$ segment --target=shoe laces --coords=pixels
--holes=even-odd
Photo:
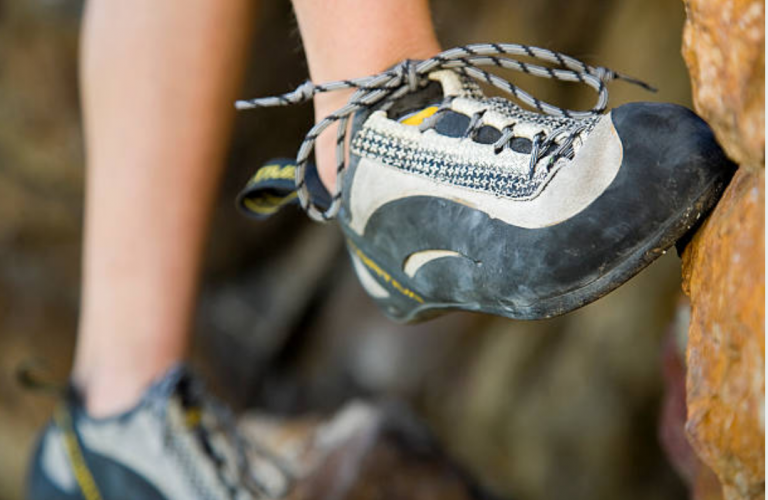
[[[218,480],[231,498],[262,498],[275,499],[285,497],[295,480],[293,471],[283,460],[264,446],[252,440],[247,440],[241,435],[232,412],[228,408],[208,394],[200,381],[187,374],[182,374],[176,381],[175,393],[178,397],[183,414],[183,430],[190,432],[214,466]],[[180,439],[178,422],[169,417],[167,403],[159,408],[165,423],[166,441],[177,454],[192,483],[201,493],[206,490],[195,470],[194,461],[184,450],[183,440]],[[277,473],[280,477],[280,484],[265,480],[257,475],[255,465],[250,458],[251,452],[264,459],[272,473]],[[209,492],[210,497],[216,496]]]
[[[300,204],[310,218],[319,221],[327,221],[336,217],[341,206],[342,190],[341,174],[345,167],[345,147],[348,121],[355,113],[394,101],[426,85],[431,73],[447,69],[454,70],[465,77],[497,88],[540,113],[572,119],[590,118],[605,112],[608,101],[607,83],[613,80],[623,80],[651,91],[656,90],[644,82],[604,67],[592,66],[570,56],[547,49],[519,44],[489,43],[466,45],[447,50],[427,59],[419,61],[407,60],[376,75],[317,84],[307,80],[291,92],[276,96],[236,101],[235,106],[240,110],[290,105],[308,102],[317,94],[347,89],[356,89],[347,103],[315,124],[306,135],[299,149],[296,160],[295,182]],[[591,110],[583,111],[562,108],[537,98],[509,81],[484,69],[487,66],[508,69],[548,79],[585,84],[597,92],[597,99]],[[324,211],[314,203],[307,188],[305,177],[308,162],[318,136],[337,121],[336,154],[337,183],[330,206]],[[554,160],[567,153],[578,135],[584,131],[577,129],[554,130],[548,137],[537,135],[532,142],[531,161],[531,176],[540,158],[559,140]],[[512,137],[509,130],[493,146],[497,154]],[[520,61],[514,57],[525,57],[545,62],[547,66]]]

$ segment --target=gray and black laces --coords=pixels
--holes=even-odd
[[[185,424],[212,463],[219,483],[226,491],[229,498],[268,499],[284,498],[296,480],[295,473],[285,461],[266,446],[254,440],[243,437],[230,410],[206,392],[201,382],[183,368],[167,381],[168,385],[177,385],[173,389],[180,399],[180,403],[185,410],[195,409],[199,413],[195,423],[189,422]],[[167,403],[156,408],[165,424],[165,441],[178,458],[196,492],[203,498],[218,498],[203,482],[195,464],[195,458],[180,440],[180,432],[166,416]],[[273,480],[268,482],[265,477],[258,477],[249,452],[259,456],[268,467],[262,474],[269,474]],[[170,390],[158,386],[157,391]]]
[[[291,92],[276,96],[236,101],[236,108],[241,110],[298,104],[308,102],[317,94],[347,89],[356,89],[346,105],[320,120],[306,135],[297,153],[295,181],[300,204],[310,218],[320,221],[332,220],[341,208],[342,182],[338,181],[328,210],[321,210],[312,200],[305,179],[306,168],[318,136],[330,126],[338,122],[336,145],[337,176],[340,180],[345,164],[345,145],[348,120],[358,111],[375,107],[381,107],[425,86],[432,72],[451,69],[466,77],[495,87],[542,114],[570,119],[592,118],[605,112],[608,101],[607,83],[613,80],[623,80],[652,91],[656,90],[644,82],[604,67],[592,66],[570,56],[547,49],[518,44],[488,43],[461,46],[440,53],[428,59],[419,61],[407,60],[376,75],[317,84],[307,80]],[[482,68],[487,66],[513,70],[539,77],[587,85],[597,92],[597,100],[592,109],[585,111],[565,109],[541,100],[503,78]],[[568,154],[575,139],[585,129],[578,127],[561,127],[546,136],[539,134],[534,138],[531,154],[531,174],[544,153],[555,147],[553,158]],[[497,155],[513,137],[512,129],[506,129],[493,147]],[[528,63],[514,58],[521,57],[543,61],[550,66]]]

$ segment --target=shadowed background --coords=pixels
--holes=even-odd
[[[331,412],[353,396],[390,397],[406,400],[434,431],[448,451],[486,486],[501,495],[524,499],[685,499],[684,489],[659,448],[657,432],[662,391],[660,353],[679,292],[679,262],[673,251],[618,291],[579,311],[554,320],[526,323],[460,313],[415,326],[401,326],[384,319],[356,282],[335,226],[310,223],[298,210],[289,209],[265,222],[248,221],[234,210],[233,197],[255,169],[272,156],[293,156],[312,119],[310,106],[264,110],[239,115],[209,246],[193,358],[220,395],[239,408],[255,407],[282,415]],[[71,359],[77,315],[83,183],[83,160],[76,75],[80,2],[67,0],[0,0],[0,500],[20,499],[25,463],[37,430],[45,423],[55,401],[19,388],[13,373],[23,360],[42,359],[54,375],[65,379]],[[680,53],[683,5],[675,0],[560,0],[462,1],[435,0],[432,7],[442,46],[489,41],[526,43],[554,49],[644,79],[661,90],[653,95],[619,82],[611,85],[612,105],[637,99],[669,101],[690,106],[689,79]],[[263,2],[243,97],[270,95],[289,90],[306,78],[306,68],[289,2]],[[590,107],[592,94],[564,85],[515,75],[515,81],[542,98],[563,106]],[[169,196],[194,196],[168,185]]]

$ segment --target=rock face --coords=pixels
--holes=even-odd
[[[685,352],[690,321],[690,302],[686,299],[680,301],[674,323],[669,330],[662,354],[665,395],[659,421],[659,437],[665,452],[678,473],[688,487],[691,500],[722,500],[722,488],[714,472],[701,461],[688,440],[685,429],[685,424],[687,417]]]
[[[688,417],[686,428],[689,440],[701,459],[717,473],[727,499],[763,498],[765,480],[764,457],[764,298],[765,294],[764,243],[764,2],[759,0],[685,0],[687,19],[684,35],[683,53],[690,72],[696,110],[709,122],[727,153],[740,164],[740,168],[720,203],[684,254],[684,289],[691,299],[692,309],[687,352],[687,395]]]
[[[740,169],[710,219],[696,236],[684,256],[685,289],[693,301],[687,356],[688,371],[687,382],[688,419],[686,427],[690,441],[701,458],[715,471],[723,485],[726,498],[759,498],[764,488],[764,205],[764,171],[752,172]]]
[[[728,154],[738,163],[753,168],[764,163],[764,22],[764,0],[684,0],[687,16],[684,33],[683,54],[691,75],[694,102],[697,112],[711,125]]]

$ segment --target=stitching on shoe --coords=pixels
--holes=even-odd
[[[472,190],[490,193],[496,196],[522,201],[535,198],[565,162],[559,161],[550,169],[539,169],[532,176],[527,167],[527,155],[506,150],[504,158],[496,158],[492,151],[493,145],[482,144],[471,141],[472,147],[489,149],[490,158],[484,159],[480,156],[470,157],[449,152],[438,146],[430,147],[422,143],[429,141],[428,135],[421,144],[416,140],[400,136],[374,126],[386,120],[394,127],[406,127],[384,118],[367,122],[355,138],[350,148],[354,154],[379,161],[388,166],[407,172]],[[518,169],[500,166],[509,165],[517,158]]]

